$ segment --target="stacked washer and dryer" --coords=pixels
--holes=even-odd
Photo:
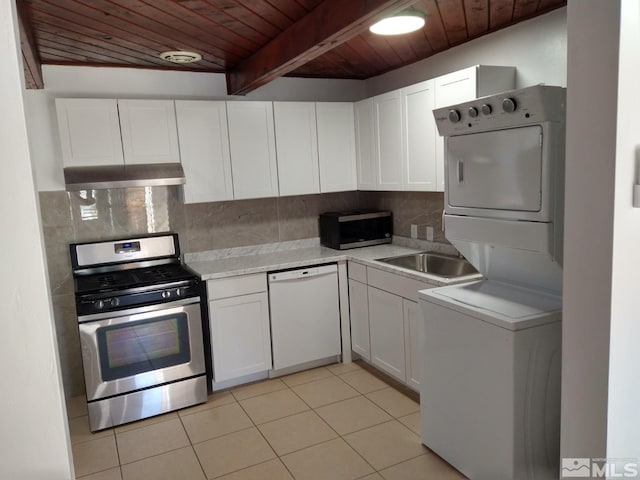
[[[559,464],[561,329],[565,114],[566,89],[541,85],[487,97],[434,111],[440,135],[446,138],[446,174],[444,225],[446,238],[486,277],[481,281],[420,292],[420,305],[424,321],[421,339],[423,356],[421,390],[421,426],[423,443],[472,480],[532,480],[558,478]]]

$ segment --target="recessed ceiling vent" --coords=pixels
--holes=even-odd
[[[182,64],[191,63],[199,61],[202,59],[201,55],[197,53],[188,51],[165,51],[159,55],[162,59],[173,63]]]

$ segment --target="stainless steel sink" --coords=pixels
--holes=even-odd
[[[469,262],[462,258],[433,252],[423,252],[421,253],[411,254],[377,259],[377,261],[419,272],[440,276],[446,278],[454,278],[479,273]]]

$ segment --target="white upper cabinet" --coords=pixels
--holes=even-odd
[[[96,166],[122,164],[124,160],[120,130],[117,100],[113,99],[77,99],[59,98],[55,100],[60,138],[63,158],[64,167],[87,166]]]
[[[180,159],[174,102],[170,100],[118,100],[118,106],[123,149],[126,164],[180,163]]]
[[[354,112],[354,105],[350,102],[325,102],[316,104],[320,184],[320,192],[352,191],[357,189]]]
[[[434,141],[429,141],[436,138],[436,128],[435,121],[432,111],[435,105],[433,81],[430,80],[401,89],[402,109],[402,160],[404,176],[403,187],[407,190],[416,190],[433,191],[437,190],[436,165],[436,150]]]
[[[317,130],[316,123],[316,104],[312,102],[273,102],[276,140],[279,192],[281,196],[320,193],[319,175]]]
[[[404,186],[402,154],[402,109],[400,89],[373,97],[374,107],[374,121],[376,145],[376,182],[379,190],[402,190]]]
[[[278,179],[273,112],[273,102],[255,101],[233,101],[227,103],[227,108],[230,148],[232,167],[234,199],[241,199],[269,197],[278,196]]]
[[[435,108],[441,108],[459,103],[466,102],[484,96],[514,89],[515,85],[515,75],[516,69],[512,67],[487,66],[478,65],[435,78]],[[436,129],[436,159],[437,191],[444,191],[444,139],[438,135]]]
[[[176,100],[175,105],[181,158],[186,180],[184,187],[184,203],[197,203],[232,200],[233,196],[232,176],[227,121],[226,103],[222,101],[182,101]]]
[[[354,103],[355,115],[355,126],[357,161],[357,186],[359,190],[373,190],[377,189],[376,174],[376,164],[375,143],[374,112],[373,97]]]
[[[434,79],[435,87],[437,91],[435,103],[435,108],[441,108],[446,106],[475,99],[476,97],[477,66],[472,67],[441,76]]]

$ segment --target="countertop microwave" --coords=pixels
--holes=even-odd
[[[388,211],[366,211],[328,212],[320,214],[319,219],[320,243],[325,246],[339,250],[368,246],[392,242],[392,213]]]

